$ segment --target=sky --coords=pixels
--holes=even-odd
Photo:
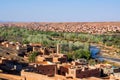
[[[5,21],[22,22],[101,22],[108,21],[106,22],[115,21],[120,21],[120,0],[0,0],[0,21]]]

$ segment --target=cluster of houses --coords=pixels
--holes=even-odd
[[[94,23],[96,22],[90,23],[86,23],[88,22],[84,23],[86,22],[82,23],[78,22],[74,23],[73,22],[69,23],[37,23],[33,22],[31,23],[6,23],[2,24],[1,22],[0,26],[3,27],[1,26],[6,26],[10,27],[12,26],[23,27],[25,28],[39,30],[44,31],[48,31],[63,32],[81,32],[86,33],[99,34],[103,34],[107,32],[115,32],[120,31],[120,23],[118,22],[104,22],[98,23],[100,22],[96,23],[98,22]]]
[[[49,49],[45,47],[44,47],[40,44],[35,44],[31,43],[26,45],[21,44],[18,42],[15,43],[6,41],[1,41],[0,44],[0,46],[7,47],[5,48],[10,48],[19,52],[15,54],[17,55],[15,56],[20,56],[25,61],[19,61],[14,59],[10,59],[6,57],[1,56],[0,59],[0,69],[3,70],[3,73],[15,74],[19,73],[18,75],[22,77],[23,78],[24,76],[24,80],[58,80],[58,79],[62,80],[71,79],[77,80],[90,77],[94,77],[98,79],[98,80],[102,77],[100,76],[108,75],[112,75],[117,78],[120,78],[119,73],[120,75],[120,69],[118,68],[112,68],[112,66],[107,64],[102,64],[92,65],[88,64],[87,60],[83,59],[73,60],[75,61],[68,62],[67,55],[63,54],[60,53],[60,47],[58,43],[57,48],[53,48]],[[39,55],[35,57],[35,62],[30,62],[30,64],[27,60],[29,59],[26,53],[32,52],[30,51],[36,52],[34,51],[39,52]],[[44,79],[43,78],[44,76]]]

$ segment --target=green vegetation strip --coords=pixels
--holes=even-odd
[[[64,32],[66,33],[58,32],[54,32],[46,31],[48,32],[42,31],[32,30],[23,28],[13,27],[0,27],[0,37],[1,37],[9,41],[20,42],[24,44],[33,43],[40,43],[44,46],[49,47],[51,46],[56,47],[56,44],[59,43],[61,44],[61,53],[67,54],[69,56],[69,60],[72,56],[73,59],[74,57],[74,59],[83,57],[89,59],[90,55],[89,48],[89,44],[92,43],[98,43],[100,42],[108,46],[112,46],[113,45],[118,48],[120,48],[120,36],[118,35],[99,35],[95,34],[97,35],[82,33],[70,33]],[[79,54],[80,53],[82,54]]]

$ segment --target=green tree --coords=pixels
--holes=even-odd
[[[75,59],[77,59],[84,58],[88,60],[90,57],[90,52],[88,50],[80,49],[81,50],[76,50],[75,53]]]
[[[38,57],[38,52],[32,52],[29,56],[29,62],[35,62],[35,59],[37,55]]]

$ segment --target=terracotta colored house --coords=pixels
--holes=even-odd
[[[49,61],[55,63],[66,63],[67,61],[67,56],[62,54],[53,54],[55,53],[48,55],[40,55],[36,57],[36,61],[38,62],[45,61]]]
[[[44,62],[32,63],[27,67],[26,67],[25,71],[28,72],[33,72],[41,74],[50,76],[54,76],[57,72],[57,69],[56,64],[52,63],[48,61],[42,61]]]
[[[45,47],[44,47],[40,44],[32,44],[31,42],[30,46],[32,47],[31,50],[31,51],[35,52],[39,52],[41,56],[42,55],[49,55],[50,54],[48,49]]]
[[[98,68],[90,68],[87,66],[79,66],[81,65],[77,66],[69,65],[63,65],[65,66],[60,66],[60,74],[67,77],[80,78],[94,77],[92,76],[96,77],[100,77],[100,72]]]

